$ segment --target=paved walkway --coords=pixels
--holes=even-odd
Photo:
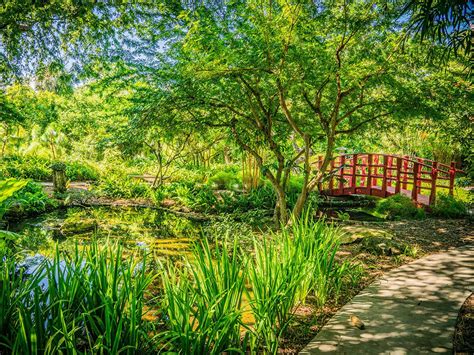
[[[391,271],[380,280],[376,281],[343,307],[339,311],[300,354],[336,353],[341,354],[411,354],[434,353],[452,353],[452,338],[459,309],[474,289],[474,244],[462,248],[428,256]],[[351,325],[349,320],[351,315],[356,315],[365,323],[365,329],[361,330]]]

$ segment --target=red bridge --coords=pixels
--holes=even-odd
[[[435,161],[414,157],[394,155],[367,153],[360,154],[344,154],[333,158],[330,163],[329,179],[319,185],[320,192],[326,195],[335,196],[358,194],[386,197],[399,193],[409,197],[416,203],[420,205],[429,206],[435,203],[437,189],[447,189],[450,195],[453,195],[455,173],[463,171],[456,168],[456,163],[452,162],[449,166]],[[319,156],[317,164],[321,168],[323,158]]]

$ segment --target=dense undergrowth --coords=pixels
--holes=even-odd
[[[5,180],[0,180],[0,221],[5,216],[16,219],[34,214],[38,214],[55,208],[58,206],[58,202],[48,197],[43,190],[42,186],[30,180],[25,180],[7,179]]]
[[[29,155],[13,155],[3,157],[0,161],[0,177],[9,178],[31,179],[37,181],[52,181],[52,174],[51,165],[55,163],[53,160],[39,156]],[[98,169],[91,164],[79,160],[65,161],[66,169],[66,177],[72,181],[93,181],[98,180],[100,175]]]

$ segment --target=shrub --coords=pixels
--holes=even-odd
[[[1,220],[10,207],[12,202],[11,198],[15,193],[27,185],[27,180],[5,179],[7,180],[0,180],[0,220]]]
[[[246,193],[221,194],[222,199],[216,208],[222,212],[242,213],[253,209],[272,210],[276,200],[275,194],[271,186],[267,185],[254,189],[253,189]]]
[[[50,161],[44,158],[32,156],[24,156],[14,155],[14,156],[3,157],[0,167],[2,174],[6,177],[14,178],[31,179],[39,181],[50,181],[52,178],[52,172],[49,167]]]
[[[52,171],[51,166],[55,163],[50,160],[45,158],[34,156],[25,156],[15,155],[13,156],[4,157],[2,163],[0,163],[0,175],[6,177],[28,179],[39,181],[52,181]],[[78,181],[93,180],[97,180],[99,176],[98,171],[93,167],[87,163],[75,161],[65,163],[66,167],[66,177],[70,180]]]
[[[226,171],[219,171],[208,179],[208,184],[212,185],[210,186],[215,186],[219,189],[228,189],[230,190],[241,185],[241,180],[237,177],[235,173]]]
[[[89,164],[81,162],[74,161],[66,164],[66,176],[69,180],[74,181],[95,181],[99,179],[99,174],[97,170]]]
[[[25,182],[23,187],[10,196],[4,203],[4,206],[7,206],[5,213],[11,214],[15,217],[25,215],[35,214],[44,212],[57,207],[57,202],[49,198],[45,193],[41,185],[30,180]]]
[[[445,194],[440,194],[437,198],[435,206],[432,209],[432,214],[439,217],[454,218],[461,218],[465,217],[468,213],[468,209],[466,204],[462,201],[456,199],[452,196]]]
[[[385,216],[385,218],[389,219],[410,218],[419,219],[425,217],[425,213],[423,209],[415,206],[411,199],[403,195],[397,194],[384,199],[379,200],[376,205],[375,212]]]
[[[150,197],[150,186],[146,183],[130,177],[122,175],[119,173],[112,173],[108,175],[104,177],[103,176],[96,187],[96,191],[100,194],[110,197],[127,198]]]
[[[155,203],[161,203],[166,198],[172,199],[184,206],[196,211],[200,211],[207,212],[215,208],[217,202],[217,198],[210,186],[185,182],[175,182],[170,184],[162,186],[155,190],[153,196]]]
[[[251,251],[256,237],[250,224],[243,222],[236,221],[232,215],[224,214],[219,219],[210,221],[204,224],[204,228],[203,229],[204,235],[210,239],[214,239],[219,242],[231,244],[236,240],[238,241],[240,248],[246,251]]]

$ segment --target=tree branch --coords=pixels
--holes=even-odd
[[[361,127],[365,124],[376,120],[379,118],[387,116],[393,113],[393,111],[390,111],[370,118],[359,123],[355,126],[349,129],[345,130],[336,131],[335,134],[348,134],[352,133]]]

